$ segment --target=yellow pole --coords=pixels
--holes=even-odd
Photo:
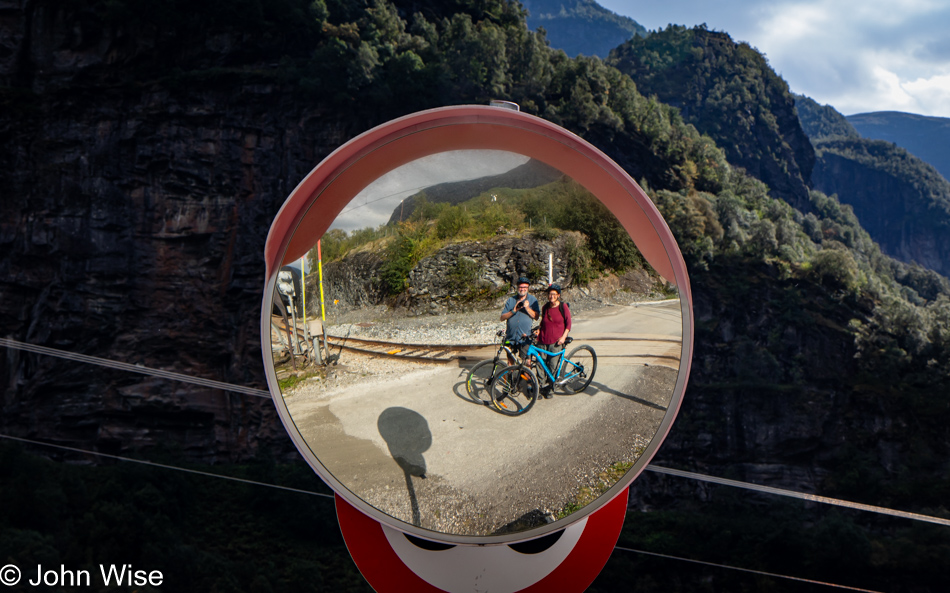
[[[306,305],[306,255],[301,258],[302,289],[303,318],[304,327],[307,328]]]
[[[324,340],[323,339],[325,353],[324,364],[329,364],[330,358],[329,347],[327,341],[327,335],[325,319],[324,294],[323,286],[322,261],[321,243],[319,239],[317,243],[318,263],[318,276],[320,291],[321,315],[321,327]]]
[[[317,243],[318,259],[318,268],[320,292],[321,312],[321,319],[325,324],[324,294],[323,287],[322,264],[321,244],[319,239]]]

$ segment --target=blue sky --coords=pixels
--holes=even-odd
[[[603,7],[632,18],[650,30],[662,28],[671,23],[691,26],[705,23],[711,29],[729,33],[735,40],[747,42],[765,54],[771,65],[788,83],[792,91],[832,106],[845,115],[875,111],[899,111],[950,118],[950,0],[719,0],[666,0],[661,2],[636,0],[597,0]]]

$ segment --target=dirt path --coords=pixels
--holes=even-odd
[[[580,488],[598,481],[597,475],[617,462],[633,462],[653,437],[665,413],[676,377],[675,365],[644,365],[637,340],[597,342],[598,353],[603,352],[594,381],[585,393],[539,401],[531,411],[521,417],[506,417],[468,399],[463,382],[468,369],[407,365],[404,372],[392,372],[383,380],[368,380],[336,389],[317,390],[299,389],[284,399],[298,429],[330,472],[360,498],[401,521],[442,532],[469,535],[485,535],[537,525],[573,501]],[[631,330],[648,328],[653,336],[669,340],[675,316],[666,315],[661,305],[646,311],[623,306],[577,323],[577,335],[604,333],[604,327],[629,338],[637,337]]]

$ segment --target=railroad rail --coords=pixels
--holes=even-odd
[[[457,344],[429,344],[409,343],[342,336],[327,335],[328,349],[338,354],[344,351],[391,358],[439,364],[490,358],[498,347],[497,343]],[[598,334],[600,335],[578,337],[579,343],[586,343],[595,347],[603,364],[619,364],[630,363],[666,366],[675,369],[679,367],[681,338],[655,335],[626,336],[615,334]],[[294,328],[285,326],[280,317],[274,317],[275,327],[284,332],[289,330],[293,334]],[[303,331],[296,328],[298,339],[304,339]]]
[[[331,350],[338,349],[361,353],[401,359],[444,364],[467,359],[460,353],[481,349],[498,347],[494,344],[416,344],[327,335],[328,346]]]

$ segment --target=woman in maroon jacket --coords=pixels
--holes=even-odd
[[[538,337],[538,344],[541,349],[551,352],[563,352],[565,341],[571,329],[572,320],[570,310],[566,303],[561,303],[560,299],[561,293],[561,286],[552,283],[547,290],[548,302],[543,305],[541,312],[541,320]],[[549,356],[546,362],[552,373],[556,370],[560,356]],[[541,389],[542,396],[547,399],[551,398],[552,385],[548,384]]]

